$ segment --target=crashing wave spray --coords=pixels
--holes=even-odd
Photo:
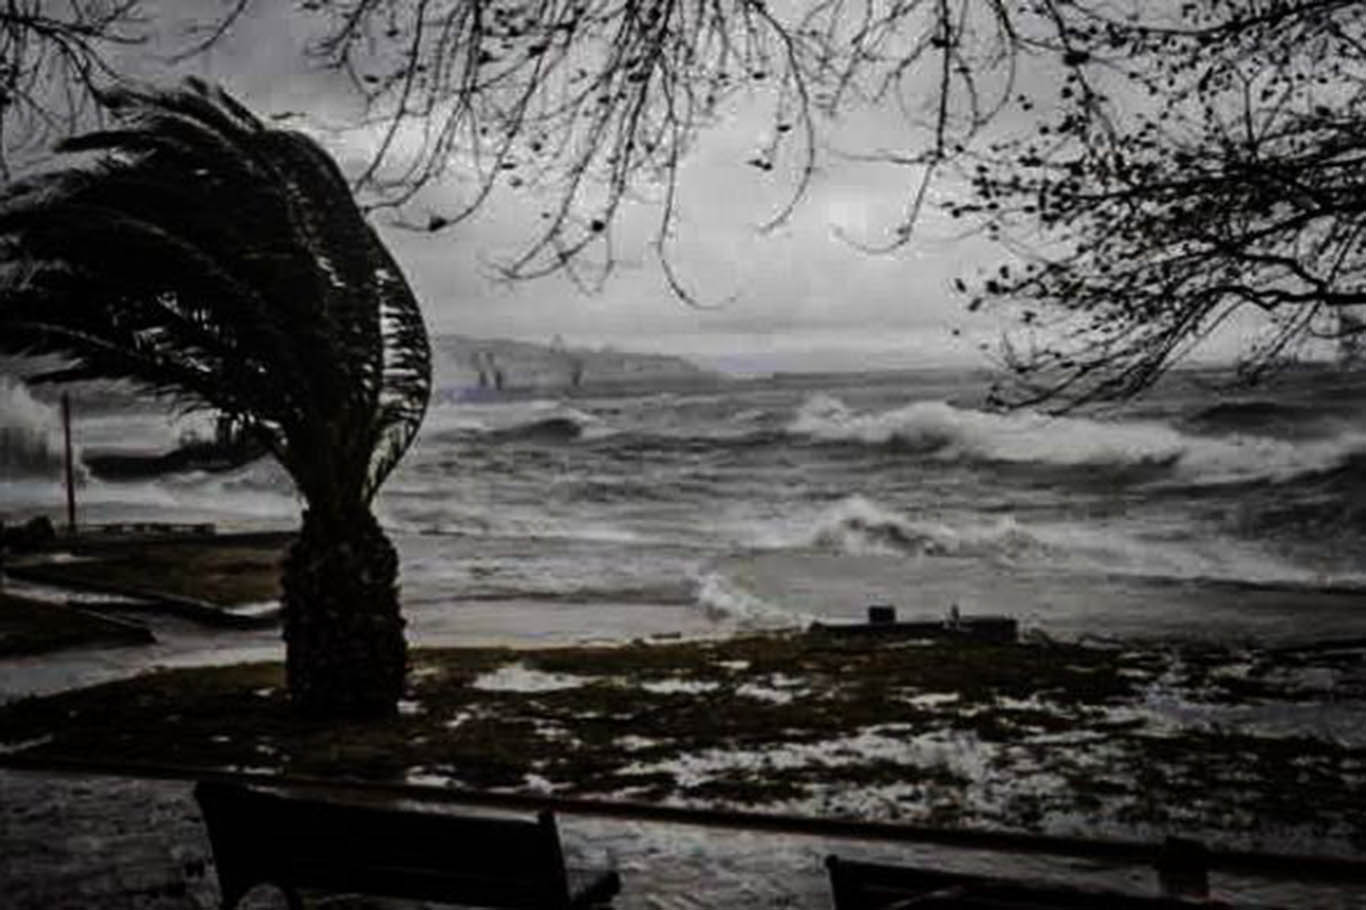
[[[775,630],[803,628],[815,618],[788,611],[753,594],[732,579],[717,571],[709,571],[695,579],[695,601],[714,623],[732,623],[739,628],[749,630]]]
[[[63,456],[59,438],[60,420],[55,409],[34,399],[22,382],[10,377],[0,376],[0,479],[59,477],[63,469]]]

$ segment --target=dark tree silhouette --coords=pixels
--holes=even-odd
[[[1244,378],[1254,380],[1283,362],[1306,340],[1328,339],[1351,349],[1364,326],[1356,311],[1366,300],[1366,5],[1342,0],[1263,3],[1258,0],[1189,0],[1180,4],[1135,4],[1127,17],[1110,4],[1057,3],[1057,35],[1066,48],[1063,76],[1049,89],[1048,113],[1030,138],[994,146],[971,176],[973,197],[950,206],[958,216],[982,219],[992,234],[1023,239],[1016,257],[963,289],[973,304],[1014,302],[1028,338],[1005,350],[1015,380],[1005,391],[1011,402],[1059,401],[1071,404],[1136,395],[1217,328],[1247,309],[1258,311],[1264,323],[1240,362]]]
[[[430,389],[429,348],[419,307],[399,268],[362,216],[338,167],[320,147],[301,134],[270,129],[225,93],[194,81],[179,90],[120,89],[102,97],[117,127],[72,138],[60,148],[75,155],[65,166],[8,186],[0,196],[0,353],[60,355],[73,365],[48,379],[118,378],[226,416],[275,456],[295,481],[305,503],[301,533],[284,563],[282,580],[289,689],[296,706],[309,714],[359,716],[393,712],[403,686],[406,652],[397,595],[397,554],[369,511],[372,498],[412,441],[425,412]]]

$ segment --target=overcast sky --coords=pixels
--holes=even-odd
[[[431,330],[547,343],[557,335],[573,346],[612,345],[629,349],[684,354],[737,371],[905,367],[986,364],[978,345],[996,340],[1001,330],[993,317],[967,315],[950,282],[998,256],[981,238],[957,240],[945,219],[923,218],[913,244],[887,256],[868,255],[835,236],[839,231],[874,244],[884,242],[897,224],[916,174],[900,167],[855,162],[824,152],[814,183],[789,223],[765,235],[757,227],[783,204],[791,184],[747,165],[771,121],[757,106],[740,104],[729,118],[704,138],[684,166],[673,260],[680,277],[707,306],[690,308],[671,293],[649,246],[654,223],[630,216],[613,227],[619,265],[602,292],[585,295],[563,276],[510,284],[497,278],[493,266],[531,238],[539,208],[509,188],[494,195],[475,218],[434,235],[394,227],[391,216],[379,212],[373,220],[416,289]],[[218,47],[184,64],[166,63],[172,52],[186,46],[184,26],[200,10],[223,10],[225,0],[146,0],[160,34],[119,61],[121,69],[166,82],[191,73],[219,82],[259,114],[303,113],[286,123],[313,133],[352,174],[363,160],[364,137],[339,135],[325,128],[346,122],[349,88],[335,75],[310,71],[302,56],[310,22],[279,0],[259,0]],[[825,126],[843,150],[894,147],[902,114],[871,112]],[[436,187],[416,211],[441,211],[456,189]]]
[[[653,224],[632,217],[613,227],[620,265],[601,292],[585,295],[563,276],[510,284],[497,278],[492,264],[507,257],[532,235],[537,208],[508,189],[494,196],[476,218],[433,235],[393,227],[391,215],[377,214],[374,220],[415,287],[432,330],[546,343],[559,334],[571,345],[601,345],[691,355],[733,370],[879,368],[986,363],[977,343],[999,334],[991,317],[970,317],[950,289],[951,280],[991,256],[982,240],[953,240],[949,224],[925,218],[917,243],[888,256],[870,256],[835,236],[837,231],[880,244],[895,226],[914,175],[903,168],[854,162],[823,154],[816,181],[790,223],[765,235],[757,228],[785,200],[789,185],[746,164],[768,125],[764,115],[738,105],[735,114],[702,142],[685,166],[673,260],[681,277],[708,307],[689,307],[672,295],[648,245]],[[303,111],[309,119],[289,121],[305,128],[341,123],[348,90],[335,76],[310,72],[300,58],[308,24],[285,3],[256,3],[224,43],[190,63],[171,68],[160,61],[182,38],[172,18],[163,19],[163,43],[138,50],[132,67],[158,79],[192,72],[219,82],[261,115]],[[884,144],[888,136],[883,119],[869,114],[832,125],[842,148],[863,149]],[[361,160],[360,139],[314,133],[352,171]],[[436,188],[417,210],[442,210],[442,196],[455,188]],[[186,0],[164,0],[182,16],[194,6]]]

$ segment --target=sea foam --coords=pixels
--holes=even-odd
[[[886,507],[858,494],[828,506],[792,544],[856,555],[969,558],[1009,566],[1120,576],[1357,591],[1366,588],[1366,574],[1328,574],[1288,563],[1249,543],[1215,535],[1198,541],[1153,539],[1092,523],[1028,524],[1008,515],[985,521],[917,518]]]

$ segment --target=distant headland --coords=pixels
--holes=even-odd
[[[485,390],[489,393],[524,391],[560,391],[627,384],[682,385],[709,384],[724,381],[723,374],[705,369],[683,357],[623,351],[610,346],[594,348],[570,346],[557,337],[547,345],[515,340],[444,334],[433,338],[435,368],[440,386],[449,389]]]

